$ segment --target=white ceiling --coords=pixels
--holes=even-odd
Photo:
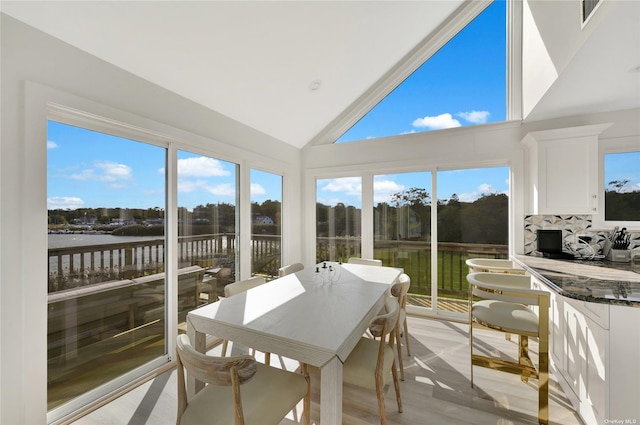
[[[402,59],[462,7],[469,7],[470,0],[379,1],[263,1],[2,1],[3,12],[136,75],[296,147],[302,148],[372,87]],[[611,110],[640,106],[640,96],[628,87],[640,87],[640,73],[629,72],[629,62],[640,66],[640,26],[617,26],[600,29],[602,41],[592,49],[582,49],[574,62],[526,119],[539,119],[590,112],[595,108]],[[613,48],[626,59],[602,61],[600,55]],[[587,89],[590,78],[598,82],[597,90]],[[634,17],[620,17],[635,24]]]
[[[462,4],[463,0],[438,1],[95,1],[15,1],[3,1],[1,11],[134,74],[296,147],[302,147],[363,93]],[[309,88],[317,81],[320,87],[314,91]]]
[[[526,122],[560,117],[611,111],[640,108],[640,0],[607,0],[609,4],[602,3],[604,18],[562,71],[559,77],[526,117]]]

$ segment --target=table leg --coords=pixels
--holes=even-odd
[[[321,370],[320,408],[320,420],[321,425],[338,425],[342,424],[342,396],[343,366],[338,357],[335,357],[325,365]]]
[[[193,326],[187,317],[187,334],[195,350],[201,353],[206,353],[206,334],[196,331]],[[199,381],[195,379],[192,375],[186,373],[187,387],[187,395],[189,399],[202,389],[204,388],[204,382]]]

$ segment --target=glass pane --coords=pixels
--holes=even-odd
[[[507,29],[506,0],[495,1],[432,56],[336,141],[337,143],[451,128],[504,121],[507,117],[506,41]]]
[[[624,153],[606,154],[604,158],[605,205],[605,221],[640,221],[640,166],[640,152],[622,152]]]
[[[374,177],[374,257],[383,260],[383,265],[387,266],[402,267],[411,278],[411,286],[407,303],[431,308],[431,172],[415,172],[390,175],[379,175]]]
[[[316,189],[316,262],[345,260],[352,256],[361,257],[361,194],[362,188],[361,177],[350,177],[348,178],[324,179],[317,180]]]
[[[281,222],[282,200],[282,176],[268,172],[252,169],[251,174],[252,257],[252,275],[258,274],[270,279],[278,276],[278,270],[281,266]]]
[[[49,121],[48,126],[48,256],[48,408],[52,409],[153,359],[165,354],[165,322],[164,237],[165,181],[162,175],[166,161],[166,149],[89,130]]]
[[[178,150],[178,264],[179,282],[178,319],[180,331],[184,331],[185,319],[188,312],[197,307],[217,300],[217,297],[224,294],[224,285],[235,281],[237,261],[237,203],[238,192],[237,187],[238,165],[213,158]]]
[[[466,279],[468,269],[465,263],[467,258],[508,258],[508,195],[509,167],[491,168],[469,169],[437,172],[438,211],[438,263],[437,267],[438,273],[438,310],[464,313],[468,311],[468,287]]]

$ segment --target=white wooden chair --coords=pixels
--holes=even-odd
[[[376,266],[382,266],[382,261],[378,259],[368,259],[356,257],[353,257],[349,258],[348,263],[355,264],[369,265]]]
[[[402,340],[403,338],[407,351],[407,356],[411,355],[410,349],[407,318],[406,311],[407,296],[411,283],[410,277],[404,273],[398,277],[398,282],[391,287],[391,293],[397,300],[400,308],[396,328],[396,341],[401,380],[405,380],[402,352]]]
[[[252,356],[216,357],[197,352],[191,345],[187,334],[178,335],[177,346],[178,410],[176,425],[277,425],[303,399],[303,424],[310,425],[310,381],[304,365],[301,374],[280,369],[258,363]],[[187,400],[184,368],[191,376],[208,384],[191,399]]]
[[[523,382],[527,382],[530,377],[538,378],[538,420],[540,424],[548,424],[548,387],[549,315],[549,293],[531,288],[530,276],[483,272],[467,274],[469,285],[469,319],[470,327],[469,331],[471,362],[471,384],[473,388],[473,365],[520,375]],[[474,329],[479,327],[519,335],[517,362],[510,361],[474,353]],[[538,366],[537,369],[528,355],[528,337],[538,338]],[[537,314],[528,306],[537,306]],[[474,301],[476,296],[481,300]]]
[[[402,413],[402,404],[395,359],[394,344],[394,338],[399,311],[398,302],[392,297],[388,297],[385,302],[385,312],[374,319],[371,324],[369,329],[372,335],[378,339],[362,337],[346,360],[343,366],[343,381],[350,384],[375,390],[377,395],[381,425],[386,425],[386,417],[384,399],[384,389],[389,377],[390,371],[392,376],[397,400],[398,411]]]
[[[265,277],[260,276],[255,276],[248,279],[236,282],[229,284],[224,287],[224,291],[225,297],[230,297],[266,283]],[[224,340],[222,347],[222,357],[226,356],[228,345],[228,340]],[[270,353],[265,353],[265,364],[270,364]]]
[[[300,271],[304,269],[304,265],[301,263],[294,263],[281,267],[278,271],[278,276],[281,277]]]

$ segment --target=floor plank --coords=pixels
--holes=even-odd
[[[518,376],[477,367],[474,368],[474,389],[470,384],[470,369],[468,335],[468,326],[464,324],[414,317],[409,317],[412,357],[407,357],[403,348],[406,380],[400,383],[404,412],[398,413],[393,387],[389,387],[385,399],[388,425],[420,425],[435,424],[476,425],[480,424],[529,425],[537,423],[537,380],[533,379],[528,383],[522,383]],[[175,424],[176,412],[176,372],[172,370],[141,386],[76,421],[75,425],[163,425]],[[344,385],[343,425],[376,425],[380,423],[375,392]],[[582,424],[552,374],[550,384],[550,423],[560,425],[578,425]],[[506,341],[501,333],[473,330],[482,336],[482,343],[477,345],[477,350],[487,350],[513,357],[517,352],[516,341]],[[319,424],[319,377],[315,375],[312,379],[312,424]],[[272,354],[272,364],[292,370],[298,366],[296,362]],[[290,414],[280,425],[299,424],[301,405],[298,410]],[[530,342],[531,357],[536,361],[537,343]],[[212,353],[219,352],[217,347]],[[261,352],[255,356],[261,358]]]

